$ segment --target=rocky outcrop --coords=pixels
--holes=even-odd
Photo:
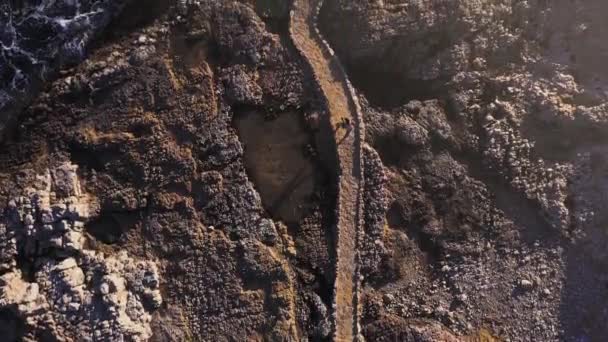
[[[23,320],[27,331],[23,339],[33,341],[44,335],[76,340],[127,340],[140,341],[147,340],[152,334],[150,326],[152,312],[162,304],[159,273],[155,262],[135,260],[124,251],[112,256],[86,249],[87,239],[84,229],[85,223],[97,215],[94,200],[82,191],[75,166],[66,162],[35,177],[36,181],[21,196],[9,201],[2,220],[2,240],[9,245],[3,249],[0,282],[0,307],[7,308]]]
[[[83,250],[84,240],[84,223],[88,220],[95,205],[81,190],[76,175],[76,165],[64,164],[35,177],[36,183],[25,189],[24,195],[10,199],[3,215],[2,228],[5,234],[3,238],[8,248],[3,251],[3,260],[7,260],[0,267],[5,270],[15,268],[17,257],[32,261],[39,256],[54,253],[64,256]]]
[[[383,267],[394,279],[384,279],[392,296],[405,299],[390,301],[385,309],[407,318],[434,317],[458,333],[473,332],[482,319],[502,337],[517,340],[531,337],[546,340],[604,339],[607,330],[594,323],[583,323],[574,312],[599,312],[592,297],[597,295],[603,277],[594,271],[595,263],[606,264],[605,253],[597,247],[607,241],[602,235],[604,183],[598,173],[605,172],[606,129],[606,75],[598,62],[607,55],[600,42],[608,31],[598,13],[607,8],[605,2],[535,1],[343,1],[327,1],[321,12],[321,29],[345,64],[355,86],[362,92],[368,141],[378,152],[387,170],[390,198],[394,199],[387,213],[390,228],[383,241],[391,258]],[[486,277],[503,280],[496,286],[515,294],[505,297],[488,288],[470,293],[464,290],[485,282]],[[471,252],[482,263],[476,266],[466,261]],[[425,291],[424,304],[409,305]],[[583,290],[572,284],[591,278]],[[509,312],[488,321],[491,312]],[[528,319],[536,314],[528,308],[542,312],[542,318]],[[444,309],[446,300],[453,304],[447,313]],[[365,304],[366,317],[373,317]],[[408,268],[399,260],[408,260]],[[446,280],[446,292],[440,279]]]

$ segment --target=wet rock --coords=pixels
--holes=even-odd
[[[119,1],[109,1],[99,4],[61,0],[40,5],[28,2],[21,5],[6,2],[0,5],[0,46],[3,52],[0,56],[0,104],[0,131],[11,118],[18,106],[23,105],[29,101],[37,90],[37,85],[40,81],[55,78],[58,70],[81,61],[85,57],[87,48],[95,37],[101,33],[115,16],[119,14],[124,4]]]

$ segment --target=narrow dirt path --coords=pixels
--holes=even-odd
[[[290,24],[290,35],[298,51],[310,65],[317,83],[324,97],[334,131],[334,137],[338,147],[339,169],[339,180],[337,208],[337,240],[336,253],[337,259],[333,306],[334,316],[334,341],[352,341],[358,338],[358,294],[359,274],[357,264],[357,245],[358,235],[361,230],[363,205],[362,200],[363,185],[362,156],[363,127],[361,113],[356,96],[340,63],[327,43],[320,34],[316,24],[317,17],[323,0],[293,0]],[[342,125],[348,121],[350,125]]]

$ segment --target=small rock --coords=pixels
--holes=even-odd
[[[24,224],[29,225],[35,224],[34,223],[34,219],[32,215],[31,214],[27,214],[24,219]]]
[[[59,237],[54,237],[49,239],[49,245],[56,248],[61,248],[63,245],[63,240],[61,236],[57,236]]]
[[[394,296],[391,294],[387,293],[383,295],[383,300],[385,304],[389,304],[393,302],[394,300]]]
[[[76,268],[77,266],[76,260],[73,258],[68,258],[63,261],[55,266],[55,269],[58,271],[68,270],[69,269]]]
[[[129,62],[133,65],[141,65],[142,63],[156,52],[156,50],[154,46],[143,46],[133,51],[129,58]]]
[[[268,245],[274,246],[278,240],[278,236],[275,225],[273,221],[269,219],[262,219],[259,224],[259,228],[261,235],[261,241]]]
[[[102,295],[106,295],[109,294],[110,290],[109,284],[105,283],[102,283],[99,288],[99,290]]]
[[[533,287],[533,283],[530,281],[526,279],[522,279],[521,281],[520,279],[520,285],[522,288],[529,289]]]
[[[435,308],[434,313],[436,316],[440,317],[444,315],[447,315],[449,311],[445,308],[441,306],[439,306]]]
[[[80,308],[80,304],[76,302],[72,302],[68,304],[68,310],[74,312],[79,310]]]
[[[156,290],[152,291],[148,290],[144,292],[144,293],[149,300],[152,307],[156,309],[160,307],[162,304],[162,297],[160,291]]]

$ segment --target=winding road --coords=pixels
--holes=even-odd
[[[311,68],[316,82],[324,98],[334,130],[334,137],[337,144],[339,164],[339,178],[337,208],[336,255],[337,261],[333,305],[334,330],[333,337],[334,341],[351,341],[359,339],[359,280],[357,247],[358,235],[362,231],[363,203],[362,197],[363,191],[362,148],[364,133],[361,111],[354,91],[342,66],[329,45],[322,36],[316,24],[319,11],[323,0],[293,0],[289,29],[291,38],[298,51]],[[351,127],[345,127],[344,122],[349,122]]]

